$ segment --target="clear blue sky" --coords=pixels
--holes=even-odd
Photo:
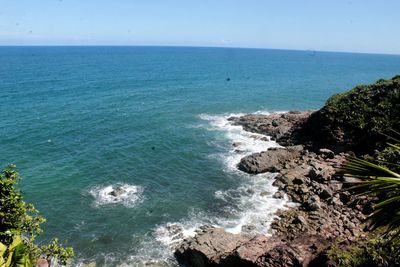
[[[97,0],[0,0],[0,45],[168,45],[203,46],[245,47],[340,51],[349,51],[400,54],[400,0],[251,0]]]

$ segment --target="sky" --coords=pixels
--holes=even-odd
[[[393,54],[400,54],[400,0],[394,0],[179,0],[0,0],[0,45],[132,45],[237,47],[356,52]]]

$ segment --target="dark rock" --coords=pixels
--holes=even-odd
[[[332,197],[333,195],[333,193],[331,189],[327,187],[325,187],[319,195],[322,199],[327,199]]]
[[[113,190],[107,194],[114,196],[114,197],[118,197],[123,194],[127,192],[126,190],[120,187],[115,187],[117,188],[113,188]]]
[[[320,200],[318,196],[314,195],[315,196],[310,197],[306,203],[304,205],[306,209],[306,210],[311,211],[316,211],[321,209],[321,207]]]

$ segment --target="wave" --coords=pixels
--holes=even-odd
[[[244,131],[242,127],[234,125],[227,118],[234,116],[241,116],[246,114],[228,114],[218,115],[202,114],[198,116],[203,123],[195,128],[201,127],[208,131],[216,132],[218,136],[222,133],[222,137],[212,141],[212,145],[222,148],[220,152],[210,155],[221,161],[225,171],[236,179],[241,179],[242,183],[236,188],[215,191],[215,202],[219,204],[215,211],[193,210],[186,217],[179,221],[163,223],[155,227],[153,231],[139,241],[136,251],[122,261],[125,266],[179,266],[173,256],[173,252],[183,239],[194,236],[199,231],[209,227],[223,228],[228,232],[236,234],[242,233],[249,235],[263,234],[268,236],[271,222],[275,219],[277,209],[285,209],[288,205],[287,199],[277,199],[272,196],[278,189],[272,185],[276,174],[270,173],[251,175],[242,172],[237,169],[237,165],[244,156],[267,150],[272,147],[280,147],[277,143],[270,140],[269,136]],[[113,185],[100,188],[96,188],[92,191],[98,204],[117,203],[125,200],[119,199],[114,199],[109,192],[114,189]],[[140,201],[140,188],[133,186],[134,198],[133,204]],[[261,114],[270,114],[266,111]]]
[[[90,195],[92,195],[94,199],[94,206],[98,207],[99,206],[110,204],[115,204],[119,203],[127,207],[132,208],[143,200],[142,194],[143,190],[140,186],[132,185],[121,183],[111,185],[103,186],[96,186],[89,190]]]
[[[198,231],[208,227],[214,227],[223,228],[228,232],[236,234],[242,233],[250,235],[261,234],[268,236],[271,222],[275,219],[275,214],[278,209],[285,209],[287,205],[287,199],[279,199],[273,198],[273,195],[278,189],[272,185],[276,174],[270,173],[251,175],[242,172],[237,169],[237,165],[244,156],[267,150],[273,147],[281,147],[275,142],[270,140],[268,136],[244,131],[242,127],[234,125],[227,118],[234,116],[241,116],[245,114],[229,114],[219,115],[201,114],[199,117],[205,124],[199,127],[204,127],[206,130],[218,132],[223,134],[223,141],[219,140],[215,141],[214,145],[226,147],[220,154],[211,155],[222,161],[225,171],[231,175],[238,176],[243,180],[242,184],[236,188],[225,190],[220,190],[215,192],[215,199],[220,202],[222,208],[215,212],[193,211],[188,214],[188,217],[178,222],[170,222],[160,225],[155,229],[153,234],[155,238],[164,248],[172,253],[175,248],[184,239],[195,235]]]

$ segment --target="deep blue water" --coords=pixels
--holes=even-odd
[[[43,239],[57,236],[75,248],[78,261],[96,261],[100,265],[112,265],[123,261],[135,266],[151,258],[155,260],[167,258],[170,253],[163,243],[172,234],[165,234],[165,226],[178,221],[183,228],[210,221],[222,226],[233,226],[251,209],[269,210],[269,200],[256,207],[251,206],[252,193],[269,186],[257,180],[251,183],[253,192],[244,187],[251,178],[234,171],[231,165],[237,160],[230,144],[243,133],[224,124],[225,117],[231,113],[269,112],[320,108],[330,95],[347,90],[358,84],[369,83],[381,78],[389,78],[400,73],[400,56],[300,51],[210,48],[142,47],[0,47],[0,164],[16,163],[23,178],[21,187],[26,199],[37,207],[47,219]],[[124,199],[107,199],[107,186],[125,185],[132,192]],[[248,151],[258,150],[250,145]]]

